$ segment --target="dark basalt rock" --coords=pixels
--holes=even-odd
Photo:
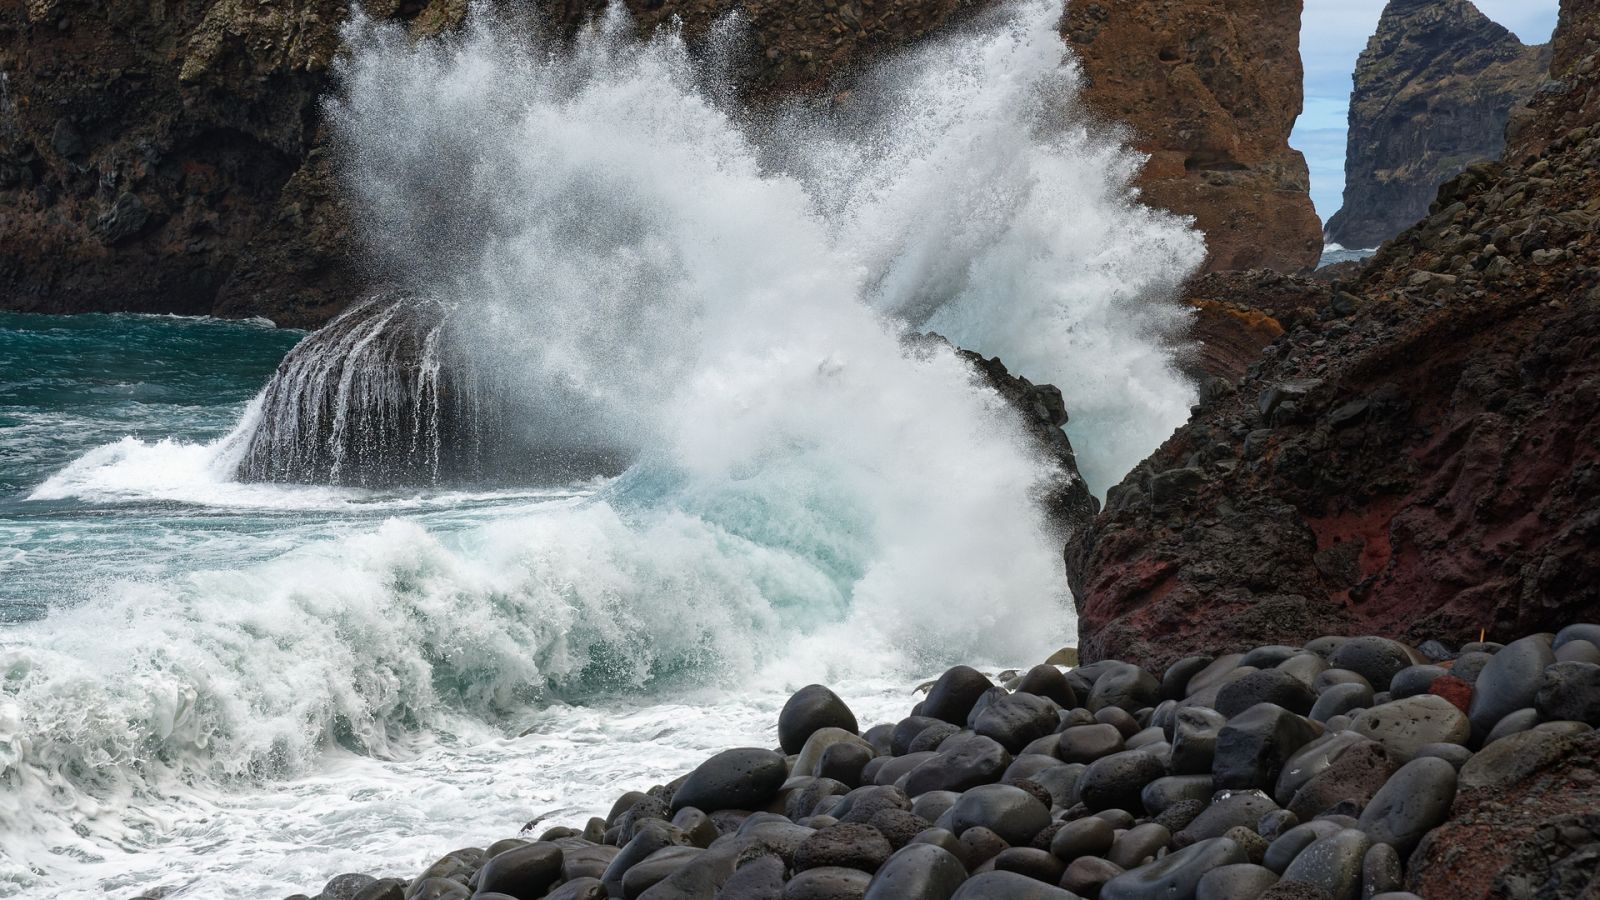
[[[824,867],[806,870],[798,873],[785,886],[782,900],[862,900],[870,884],[871,876],[864,872],[847,868]]]
[[[497,892],[518,896],[541,896],[562,876],[563,853],[560,847],[547,843],[536,843],[504,852],[491,859],[484,865],[477,878],[477,889],[481,892]]]
[[[1072,900],[1073,895],[1067,891],[1014,872],[994,871],[975,876],[963,884],[951,900]]]
[[[1059,723],[1057,707],[1050,701],[1034,695],[1018,692],[996,700],[979,714],[974,724],[974,730],[980,735],[993,739],[1012,753],[1019,752],[1032,741],[1053,732]]]
[[[730,809],[754,810],[764,808],[778,793],[788,776],[787,761],[781,754],[752,747],[723,751],[693,771],[674,794],[671,807],[674,813],[689,806],[708,812]]]
[[[951,831],[960,837],[970,828],[979,827],[989,829],[1010,846],[1027,846],[1037,834],[1050,824],[1050,816],[1048,808],[1027,791],[1008,785],[983,785],[965,792],[949,812]]]
[[[1402,856],[1408,855],[1427,832],[1445,821],[1456,794],[1457,772],[1451,764],[1441,759],[1420,758],[1403,765],[1372,798],[1360,817],[1360,828],[1376,842],[1393,846]]]
[[[795,852],[794,867],[796,871],[825,867],[838,867],[858,869],[871,874],[889,858],[893,851],[888,841],[880,831],[870,825],[852,824],[839,824],[822,829],[807,838]]]
[[[1496,654],[1485,666],[1474,683],[1474,691],[1468,715],[1474,734],[1486,736],[1503,717],[1517,710],[1533,707],[1545,668],[1555,662],[1550,643],[1537,635],[1514,641]]]
[[[960,860],[946,849],[930,844],[911,844],[896,853],[875,873],[865,895],[865,900],[949,900],[969,875]]]
[[[994,686],[990,680],[977,670],[967,666],[956,666],[946,671],[932,686],[921,706],[925,715],[959,726],[964,726],[977,700]]]
[[[1288,758],[1318,735],[1316,725],[1276,705],[1262,703],[1230,720],[1220,733],[1214,759],[1213,774],[1217,788],[1272,790]]]
[[[1541,715],[1549,719],[1583,722],[1591,726],[1600,726],[1600,666],[1591,662],[1556,662],[1547,667],[1541,677],[1534,703]]]
[[[1301,851],[1283,873],[1281,882],[1299,882],[1320,888],[1335,900],[1360,900],[1364,860],[1373,843],[1367,835],[1357,829],[1341,829],[1333,834],[1319,839]]]
[[[780,714],[778,724],[779,739],[785,753],[792,754],[799,753],[813,733],[824,728],[838,728],[853,734],[859,733],[859,728],[855,716],[844,702],[831,690],[821,685],[813,684],[801,689],[789,698]]]
[[[1112,809],[1140,810],[1144,808],[1141,795],[1146,785],[1162,776],[1165,770],[1163,761],[1143,751],[1133,750],[1116,753],[1102,758],[1089,765],[1080,777],[1077,790],[1082,803],[1092,811]]]
[[[916,797],[931,791],[964,791],[980,785],[998,782],[1012,763],[1012,757],[1001,744],[988,737],[968,734],[946,741],[946,748],[908,773],[902,786],[909,796]]]

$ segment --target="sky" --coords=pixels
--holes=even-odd
[[[1311,171],[1312,194],[1318,213],[1325,220],[1338,210],[1342,199],[1348,104],[1356,60],[1376,26],[1386,0],[1305,0],[1302,36],[1302,55],[1305,68],[1305,106],[1290,143],[1306,155]],[[1526,43],[1548,42],[1556,22],[1559,0],[1474,0],[1480,11],[1517,34]]]

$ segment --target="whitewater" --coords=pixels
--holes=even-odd
[[[0,319],[0,492],[0,896],[130,896],[162,886],[182,897],[284,897],[348,870],[412,872],[449,849],[504,837],[529,820],[580,825],[622,791],[671,780],[723,746],[772,744],[771,724],[789,691],[818,680],[836,687],[866,724],[890,718],[922,677],[956,661],[1027,665],[1075,639],[1058,533],[1033,502],[1054,473],[1002,402],[952,352],[906,352],[905,335],[930,329],[1065,392],[1084,478],[1101,493],[1185,420],[1194,392],[1176,366],[1187,319],[1172,297],[1205,253],[1189,222],[1142,207],[1129,184],[1141,161],[1076,106],[1078,73],[1058,33],[1060,3],[1022,0],[860,75],[846,103],[745,108],[719,62],[737,54],[736,20],[696,51],[670,29],[643,40],[618,8],[565,44],[478,14],[461,36],[423,43],[355,15],[327,113],[346,191],[375,272],[463,311],[457,364],[486,368],[523,404],[511,427],[527,446],[594,446],[629,454],[625,473],[551,483],[430,484],[380,490],[239,481],[236,469],[264,413],[259,393],[295,337],[257,324],[137,318]]]

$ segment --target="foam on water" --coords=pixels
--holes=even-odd
[[[641,43],[617,9],[570,47],[532,41],[481,19],[461,37],[415,45],[402,31],[355,19],[330,119],[360,220],[378,259],[410,287],[472,308],[469,352],[538,404],[518,424],[532,434],[634,449],[639,461],[619,480],[558,496],[488,504],[446,525],[444,504],[315,488],[244,486],[228,480],[255,405],[232,435],[207,443],[127,440],[91,451],[31,492],[30,503],[105,515],[132,504],[252,511],[383,509],[390,521],[307,535],[269,523],[269,544],[289,530],[293,546],[240,566],[205,561],[155,579],[97,572],[93,599],[0,632],[0,876],[23,890],[90,891],[168,875],[196,897],[311,889],[334,868],[413,868],[447,845],[513,831],[529,797],[597,812],[631,768],[647,779],[682,770],[717,744],[765,743],[785,691],[821,679],[866,696],[863,719],[903,711],[882,690],[953,661],[1033,662],[1073,636],[1056,535],[1032,501],[1051,473],[1004,404],[952,352],[906,353],[900,339],[909,326],[935,327],[1066,389],[1080,446],[1104,483],[1127,469],[1180,420],[1191,391],[1173,372],[1169,344],[1181,317],[1163,295],[1199,262],[1200,242],[1182,222],[1137,207],[1126,187],[1135,162],[1075,118],[1056,2],[1026,0],[968,34],[926,47],[866,79],[861,112],[756,115],[728,106],[726,85],[671,32]],[[525,765],[567,734],[602,734],[560,770]],[[623,697],[710,690],[692,712]]]

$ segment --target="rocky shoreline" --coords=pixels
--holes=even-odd
[[[1320,637],[1301,646],[1274,646],[1179,660],[1160,672],[1110,659],[1069,669],[1070,652],[1031,669],[990,676],[962,665],[943,673],[904,719],[863,729],[844,702],[821,684],[794,693],[776,723],[779,746],[725,749],[676,781],[625,794],[584,828],[527,829],[487,847],[452,850],[412,878],[338,875],[310,900],[691,900],[1252,900],[1398,900],[1493,897],[1588,898],[1600,884],[1600,624],[1572,624],[1558,632],[1450,648],[1435,640],[1414,647],[1383,637]]]

